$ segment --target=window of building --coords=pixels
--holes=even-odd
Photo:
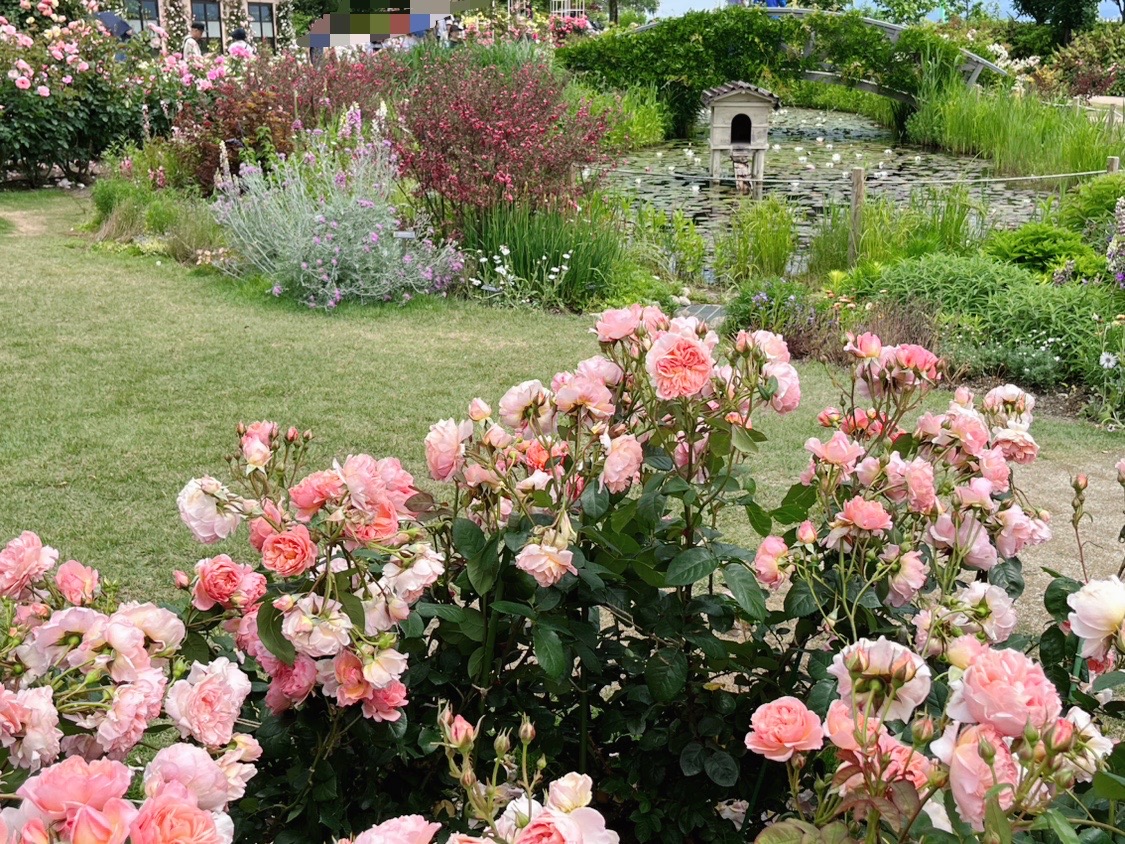
[[[146,31],[149,24],[160,25],[157,0],[126,0],[125,9],[125,16],[128,24],[136,35],[140,35]]]
[[[276,47],[276,37],[274,15],[274,8],[272,3],[258,2],[249,2],[247,6],[250,23],[250,28],[252,40],[263,44],[269,44],[272,48]]]
[[[192,22],[199,22],[204,24],[204,36],[202,44],[204,49],[217,51],[221,49],[222,37],[222,29],[220,3],[209,0],[192,0],[191,6],[192,12]]]

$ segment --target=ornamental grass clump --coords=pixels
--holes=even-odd
[[[237,178],[225,173],[214,210],[238,259],[230,269],[239,278],[262,276],[272,282],[272,292],[314,308],[332,309],[344,300],[362,303],[400,301],[418,294],[443,292],[464,265],[455,247],[433,240],[426,231],[424,218],[415,218],[413,233],[399,232],[403,222],[391,200],[395,190],[395,157],[380,130],[380,119],[365,123],[358,107],[348,111],[330,133],[315,129],[304,133],[301,146],[291,155],[271,161],[269,167],[243,165]]]

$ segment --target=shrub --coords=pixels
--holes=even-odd
[[[740,330],[766,330],[793,338],[816,320],[816,311],[810,300],[809,290],[801,283],[778,278],[745,281],[740,287],[737,296],[727,304],[724,329],[729,332]]]
[[[622,92],[599,92],[580,82],[571,81],[566,89],[572,109],[576,111],[585,106],[593,116],[604,119],[609,127],[604,142],[613,150],[637,149],[660,143],[665,139],[670,121],[666,108],[658,98],[656,91],[650,87],[635,87]]]
[[[342,301],[381,302],[444,289],[461,269],[461,259],[451,247],[437,245],[421,230],[413,241],[398,236],[399,219],[391,202],[395,164],[375,122],[365,127],[358,108],[342,116],[338,130],[330,133],[307,132],[301,149],[286,159],[274,161],[270,171],[245,165],[238,177],[225,177],[215,212],[239,261],[230,269],[240,276],[262,274],[274,282],[273,295],[285,296],[312,307],[332,308]]]
[[[1104,95],[1120,96],[1125,93],[1125,80],[1122,76],[1122,71],[1125,67],[1125,30],[1117,23],[1107,23],[1080,33],[1066,46],[1056,52],[1051,58],[1050,66],[1059,73],[1071,95],[1085,97]]]
[[[715,271],[717,278],[735,286],[756,277],[780,276],[785,274],[797,243],[796,209],[785,200],[772,194],[761,201],[743,201],[731,216],[728,227],[715,237]]]
[[[1078,277],[1093,281],[1104,275],[1106,271],[1106,263],[1104,257],[1097,254],[1076,232],[1046,223],[1032,222],[1013,230],[995,232],[985,247],[985,253],[994,258],[1021,266],[1038,273],[1047,273],[1064,265],[1069,261],[1075,261]]]
[[[641,202],[632,213],[631,240],[635,257],[664,277],[694,284],[702,278],[706,248],[706,243],[693,221],[681,208],[670,213],[651,204]]]
[[[1083,183],[1063,197],[1058,210],[1058,221],[1062,226],[1083,234],[1100,229],[1113,220],[1115,207],[1119,199],[1125,196],[1125,174],[1119,173],[1100,176]]]

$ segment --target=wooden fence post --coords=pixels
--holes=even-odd
[[[1120,157],[1116,156],[1111,156],[1107,158],[1106,169],[1108,173],[1116,173],[1120,171]]]
[[[863,208],[865,197],[865,168],[853,168],[851,172],[852,182],[850,205],[850,224],[848,250],[849,266],[855,266],[859,257],[862,236],[863,214]]]

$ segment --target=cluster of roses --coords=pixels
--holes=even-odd
[[[544,758],[531,760],[530,747],[535,737],[534,725],[525,717],[517,735],[518,745],[514,747],[509,732],[498,733],[492,742],[495,755],[491,777],[484,782],[477,779],[473,757],[481,729],[445,708],[440,715],[438,723],[451,775],[465,791],[464,808],[480,834],[452,833],[446,844],[619,844],[618,834],[607,829],[605,818],[590,805],[593,797],[593,781],[588,775],[571,772],[547,785],[544,803],[532,796],[542,783],[542,772],[548,761]],[[431,844],[441,825],[415,815],[388,820],[362,833],[352,840],[342,839],[338,844]]]
[[[112,586],[104,585],[97,571],[71,559],[56,568],[59,554],[31,532],[24,532],[0,550],[0,744],[5,750],[4,783],[20,800],[0,813],[0,843],[89,842],[93,844],[170,844],[175,841],[229,842],[234,830],[224,811],[229,801],[241,798],[261,751],[253,737],[234,733],[242,704],[250,690],[249,678],[227,660],[192,665],[189,674],[177,656],[186,628],[176,614],[149,603],[115,603]],[[143,785],[147,798],[139,808],[124,798],[133,776],[123,761],[157,722],[166,717],[186,740],[161,749],[145,769]],[[190,828],[198,837],[177,837]]]
[[[515,514],[537,523],[531,541],[516,555],[515,564],[545,588],[576,572],[570,547],[576,536],[568,515],[578,509],[588,481],[613,494],[624,493],[642,480],[646,444],[669,438],[674,464],[688,482],[706,482],[714,468],[708,442],[716,432],[749,431],[755,404],[767,404],[780,414],[792,411],[800,401],[799,380],[782,337],[768,332],[741,333],[735,341],[722,344],[714,331],[694,317],[670,318],[657,307],[636,306],[603,312],[595,328],[603,353],[580,362],[574,371],[557,373],[548,386],[534,379],[512,387],[500,400],[497,421],[490,406],[478,398],[471,402],[466,420],[445,419],[433,425],[425,439],[427,463],[434,480],[455,482],[463,493],[468,515],[489,531],[499,531]]]
[[[105,37],[104,27],[82,20],[67,21],[65,17],[55,12],[56,0],[42,0],[36,9],[41,17],[30,17],[31,21],[39,20],[41,25],[22,30],[0,15],[0,55],[11,63],[6,77],[19,91],[31,91],[34,95],[45,98],[50,97],[53,91],[73,86],[86,74],[108,75],[104,52],[97,49]],[[31,10],[31,4],[25,0],[22,5]]]
[[[241,564],[224,554],[198,561],[193,576],[177,572],[177,584],[190,592],[202,627],[220,616],[242,654],[252,657],[271,679],[264,702],[275,714],[300,705],[315,691],[340,708],[360,705],[364,716],[377,721],[396,721],[406,703],[406,688],[401,680],[408,658],[397,650],[395,627],[410,615],[411,607],[445,570],[442,557],[425,541],[408,503],[416,493],[412,478],[396,459],[355,455],[296,480],[310,436],[291,428],[282,436],[275,422],[256,422],[239,428],[239,450],[231,465],[235,477],[249,494],[237,494],[210,476],[189,481],[178,498],[182,518],[198,540],[207,544],[229,536],[249,517],[250,543],[261,556],[255,564]],[[376,556],[383,560],[381,569],[367,563]]]
[[[765,704],[755,711],[745,745],[753,752],[789,765],[795,779],[807,756],[830,742],[838,765],[830,781],[816,784],[818,803],[807,815],[820,827],[848,811],[877,824],[880,816],[903,834],[924,811],[934,828],[952,832],[945,796],[949,794],[959,819],[982,832],[990,801],[1004,814],[1028,826],[1077,782],[1090,782],[1114,744],[1102,735],[1088,713],[1074,706],[1063,716],[1060,696],[1040,665],[1019,651],[979,645],[966,667],[950,666],[947,677],[952,692],[943,711],[935,717],[921,708],[930,694],[933,673],[922,656],[884,638],[860,640],[837,654],[827,672],[836,679],[839,699],[832,701],[824,723],[799,700],[789,696]],[[902,784],[912,791],[914,799],[903,799]]]

